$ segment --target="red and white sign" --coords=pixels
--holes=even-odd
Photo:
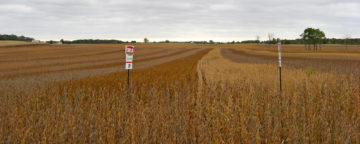
[[[125,48],[125,53],[128,54],[133,54],[134,53],[134,49],[135,47],[134,46],[130,46],[126,45]]]
[[[134,46],[130,46],[126,45],[125,48],[126,60],[124,61],[126,61],[125,65],[125,69],[133,69],[132,62],[133,62],[134,50],[135,47]]]

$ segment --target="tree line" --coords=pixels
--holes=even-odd
[[[64,44],[114,44],[131,43],[136,43],[136,41],[124,41],[111,39],[111,40],[95,39],[84,39],[74,40],[70,41],[61,39],[60,42]],[[49,40],[51,41],[47,41],[47,43],[52,44],[56,42],[56,41]]]
[[[302,39],[292,39],[294,40],[288,39],[284,39],[274,38],[271,40],[264,41],[256,40],[247,40],[241,41],[221,42],[217,42],[212,40],[206,41],[187,41],[183,42],[171,41],[168,40],[155,42],[149,42],[147,39],[145,43],[185,43],[204,44],[239,44],[244,43],[242,44],[252,43],[257,44],[255,43],[275,44],[279,42],[281,42],[284,44],[305,44],[305,41]],[[64,40],[59,40],[64,44],[113,44],[132,43],[137,43],[137,41],[133,40],[132,41],[112,40],[92,39],[82,39],[78,40],[74,40],[72,41]],[[360,38],[341,39],[335,38],[329,38],[321,40],[321,44],[360,44]],[[53,43],[57,41],[49,40],[51,41],[47,41],[47,43]]]
[[[322,40],[321,44],[354,44],[359,45],[360,43],[360,38],[354,38],[344,39],[346,38],[342,39],[332,38],[329,38]],[[284,44],[305,44],[304,40],[303,39],[299,39],[291,40],[284,39],[280,41]],[[271,41],[270,43],[275,44],[278,42],[276,41]],[[270,42],[266,41],[265,43],[269,43]]]
[[[348,45],[358,44],[360,44],[360,39],[358,38],[352,38],[346,34],[345,38],[341,39],[331,38],[332,39],[326,38],[326,37],[324,32],[319,29],[311,28],[306,28],[302,34],[300,34],[300,38],[299,39],[291,40],[284,39],[282,40],[278,38],[276,39],[274,38],[274,34],[270,33],[269,32],[268,38],[269,36],[269,40],[265,41],[261,41],[259,40],[259,36],[256,36],[256,40],[248,40],[240,42],[242,43],[255,43],[259,44],[260,43],[275,44],[279,42],[282,42],[282,44],[304,44],[306,50],[312,50],[317,51],[319,48],[321,51],[321,45],[324,44],[345,44],[347,49]]]
[[[306,49],[310,49],[311,45],[314,49],[321,48],[321,44],[335,44],[356,45],[360,45],[360,38],[351,38],[348,36],[344,38],[326,38],[324,33],[318,29],[308,28],[299,36],[302,38],[294,39],[284,39],[274,38],[273,34],[269,34],[269,40],[264,41],[260,41],[258,35],[256,40],[233,41],[229,42],[216,42],[212,40],[206,41],[193,41],[179,42],[166,40],[152,43],[183,43],[206,44],[241,44],[241,43],[245,44],[252,43],[257,44],[261,43],[270,44],[275,44],[281,42],[284,44],[304,44]],[[108,40],[98,39],[84,39],[74,40],[70,41],[61,39],[60,41],[51,40],[46,43],[53,44],[57,42],[60,42],[64,44],[112,44],[133,43],[138,43],[134,40],[130,41],[125,41],[112,39]],[[33,41],[34,38],[22,36],[18,36],[13,34],[10,35],[6,34],[0,34],[0,40],[5,40],[28,41]],[[144,38],[144,43],[150,43],[149,38]]]
[[[33,41],[34,39],[34,38],[22,36],[18,36],[13,34],[9,35],[5,34],[0,34],[0,40],[6,40],[21,41]]]

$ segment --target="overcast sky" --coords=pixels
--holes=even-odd
[[[62,38],[67,40],[91,38],[108,39],[135,40],[142,41],[145,36],[151,41],[170,40],[184,41],[191,40],[239,41],[249,39],[255,39],[258,34],[264,41],[269,33],[274,33],[275,37],[291,39],[298,38],[302,31],[307,27],[319,28],[325,32],[327,37],[343,38],[346,33],[352,37],[360,37],[360,0],[177,0],[179,1],[171,0],[0,0],[0,34],[13,34],[29,36],[42,40],[58,40]]]

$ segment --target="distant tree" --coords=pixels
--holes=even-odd
[[[241,43],[247,43],[258,44],[258,41],[256,40],[244,40],[246,41],[241,41]]]
[[[64,44],[64,40],[62,39],[59,41],[63,44]]]
[[[275,33],[268,33],[268,42],[269,44],[273,44],[274,34]]]
[[[165,40],[165,43],[170,43],[170,41],[169,40]]]
[[[347,41],[344,37],[340,39],[332,38],[327,38],[320,40],[319,47],[322,44],[345,44],[347,42],[348,45],[352,45],[355,44],[360,45],[360,38],[348,38]],[[311,47],[309,48],[311,51],[313,44],[308,41],[305,41],[302,37],[298,39],[290,39],[282,40],[284,43],[289,44],[306,44],[306,48]],[[241,43],[257,43],[257,40],[244,40],[246,41],[241,41]],[[271,42],[271,43],[275,44],[279,42],[281,40],[278,38],[273,38]],[[238,40],[236,43],[240,43]]]
[[[18,36],[13,34],[9,35],[5,34],[0,34],[0,40],[8,40],[23,41],[31,41],[35,39],[33,38],[22,36]]]
[[[124,43],[123,41],[119,40],[110,40],[94,39],[78,39],[80,40],[67,41],[63,41],[63,43],[68,44],[115,44]]]
[[[344,38],[345,48],[347,51],[348,47],[349,42],[351,45],[351,36],[348,34],[346,34]]]
[[[136,43],[136,41],[134,40],[132,40],[131,43]]]
[[[258,35],[257,34],[256,39],[257,43],[260,43],[260,36]]]
[[[275,43],[273,41],[274,37],[274,33],[268,33],[268,42],[267,42],[269,46],[269,48],[272,48],[273,47],[275,51],[275,47],[274,47],[271,45]]]
[[[311,50],[311,45],[313,45],[313,50],[316,51],[317,51],[319,47],[321,51],[321,43],[326,39],[325,34],[324,32],[319,29],[309,28],[308,28],[304,30],[304,32],[300,35],[302,38],[302,39],[304,42],[306,50]]]
[[[209,40],[210,45],[211,44],[214,44],[214,41],[213,40]]]
[[[315,43],[314,45],[316,48],[315,47],[316,51],[318,47],[320,50],[321,50],[323,42],[327,39],[326,38],[325,33],[319,29],[316,29],[315,32]]]
[[[25,40],[25,36],[22,36],[18,37],[18,39],[23,40]]]
[[[310,46],[313,40],[313,37],[315,29],[311,28],[308,28],[304,30],[304,32],[299,36],[301,36],[303,40],[305,45],[305,49],[307,50],[311,50]]]
[[[231,43],[231,44],[235,44],[235,43],[234,39]]]
[[[276,39],[276,43],[278,43],[282,41],[280,40],[282,39],[278,38]]]
[[[144,43],[148,43],[149,42],[148,38],[144,38]]]

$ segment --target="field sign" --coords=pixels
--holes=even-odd
[[[125,51],[126,57],[125,69],[133,69],[133,62],[134,50],[134,46],[130,46],[126,45],[125,47]]]
[[[133,63],[126,63],[125,68],[126,69],[133,69],[132,64]]]

